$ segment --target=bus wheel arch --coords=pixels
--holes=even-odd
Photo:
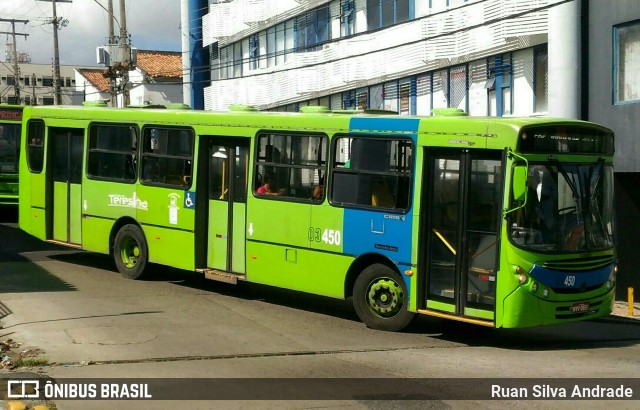
[[[145,273],[145,269],[148,263],[148,247],[146,238],[141,228],[135,221],[124,219],[119,221],[114,226],[110,236],[111,252],[118,270],[124,277],[131,279],[140,279]]]
[[[345,284],[345,294],[352,297],[355,310],[362,322],[372,329],[388,331],[398,331],[406,327],[416,315],[408,310],[409,302],[409,296],[407,286],[401,274],[393,263],[384,257],[377,255],[369,255],[355,261],[349,271]]]

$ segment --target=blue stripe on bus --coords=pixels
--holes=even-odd
[[[377,118],[355,117],[350,119],[350,131],[356,133],[366,133],[369,131],[383,132],[387,131],[412,132],[417,133],[420,119],[408,118]]]
[[[348,254],[358,256],[369,253],[377,253],[385,256],[395,263],[410,266],[412,247],[412,214],[403,215],[364,210],[344,209],[344,225],[343,229],[344,235],[343,251]],[[406,275],[402,275],[410,293],[410,282]]]
[[[588,288],[602,285],[607,281],[614,267],[613,263],[601,268],[590,271],[583,272],[579,272],[550,270],[537,265],[536,264],[530,272],[531,277],[542,284],[557,289],[575,289]],[[574,277],[574,279],[567,277]]]

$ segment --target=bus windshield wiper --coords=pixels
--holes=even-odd
[[[582,197],[577,187],[574,179],[569,177],[569,176],[561,162],[556,158],[552,156],[549,156],[549,161],[556,166],[565,179],[565,180],[570,188],[575,199],[577,204],[581,205]]]

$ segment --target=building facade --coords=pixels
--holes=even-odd
[[[519,115],[544,114],[547,109],[547,1],[455,0],[408,0],[258,1],[236,0],[229,2],[210,2],[210,12],[203,19],[203,43],[211,47],[211,85],[205,88],[205,109],[221,110],[233,103],[251,104],[258,108],[297,111],[300,105],[324,105],[334,109],[368,108],[389,110],[409,115],[429,115],[433,108],[458,107],[473,115]]]
[[[626,298],[627,288],[634,287],[637,296],[640,291],[640,276],[637,272],[640,256],[637,243],[640,238],[637,228],[640,224],[640,191],[639,187],[640,175],[640,3],[636,0],[617,0],[613,2],[590,1],[583,4],[583,15],[588,23],[588,30],[583,30],[587,37],[583,48],[586,55],[587,64],[583,89],[583,96],[589,120],[603,124],[611,128],[615,133],[615,186],[620,276],[618,294],[620,298]]]
[[[19,73],[17,80],[11,64],[0,64],[0,99],[1,103],[32,105],[55,105],[53,74],[53,69],[52,65],[24,63],[19,63]],[[75,105],[82,104],[83,94],[76,89],[75,66],[60,66],[61,82],[61,100],[64,105]],[[16,89],[17,87],[20,98],[16,98]]]

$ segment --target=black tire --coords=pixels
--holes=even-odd
[[[113,255],[118,271],[125,277],[129,279],[138,279],[143,277],[148,260],[148,249],[145,237],[138,225],[128,224],[120,228],[115,238]]]
[[[356,280],[353,289],[353,305],[359,317],[369,328],[386,331],[398,331],[406,327],[414,317],[414,313],[408,311],[408,294],[406,286],[400,275],[394,270],[383,264],[373,264],[362,271]]]

